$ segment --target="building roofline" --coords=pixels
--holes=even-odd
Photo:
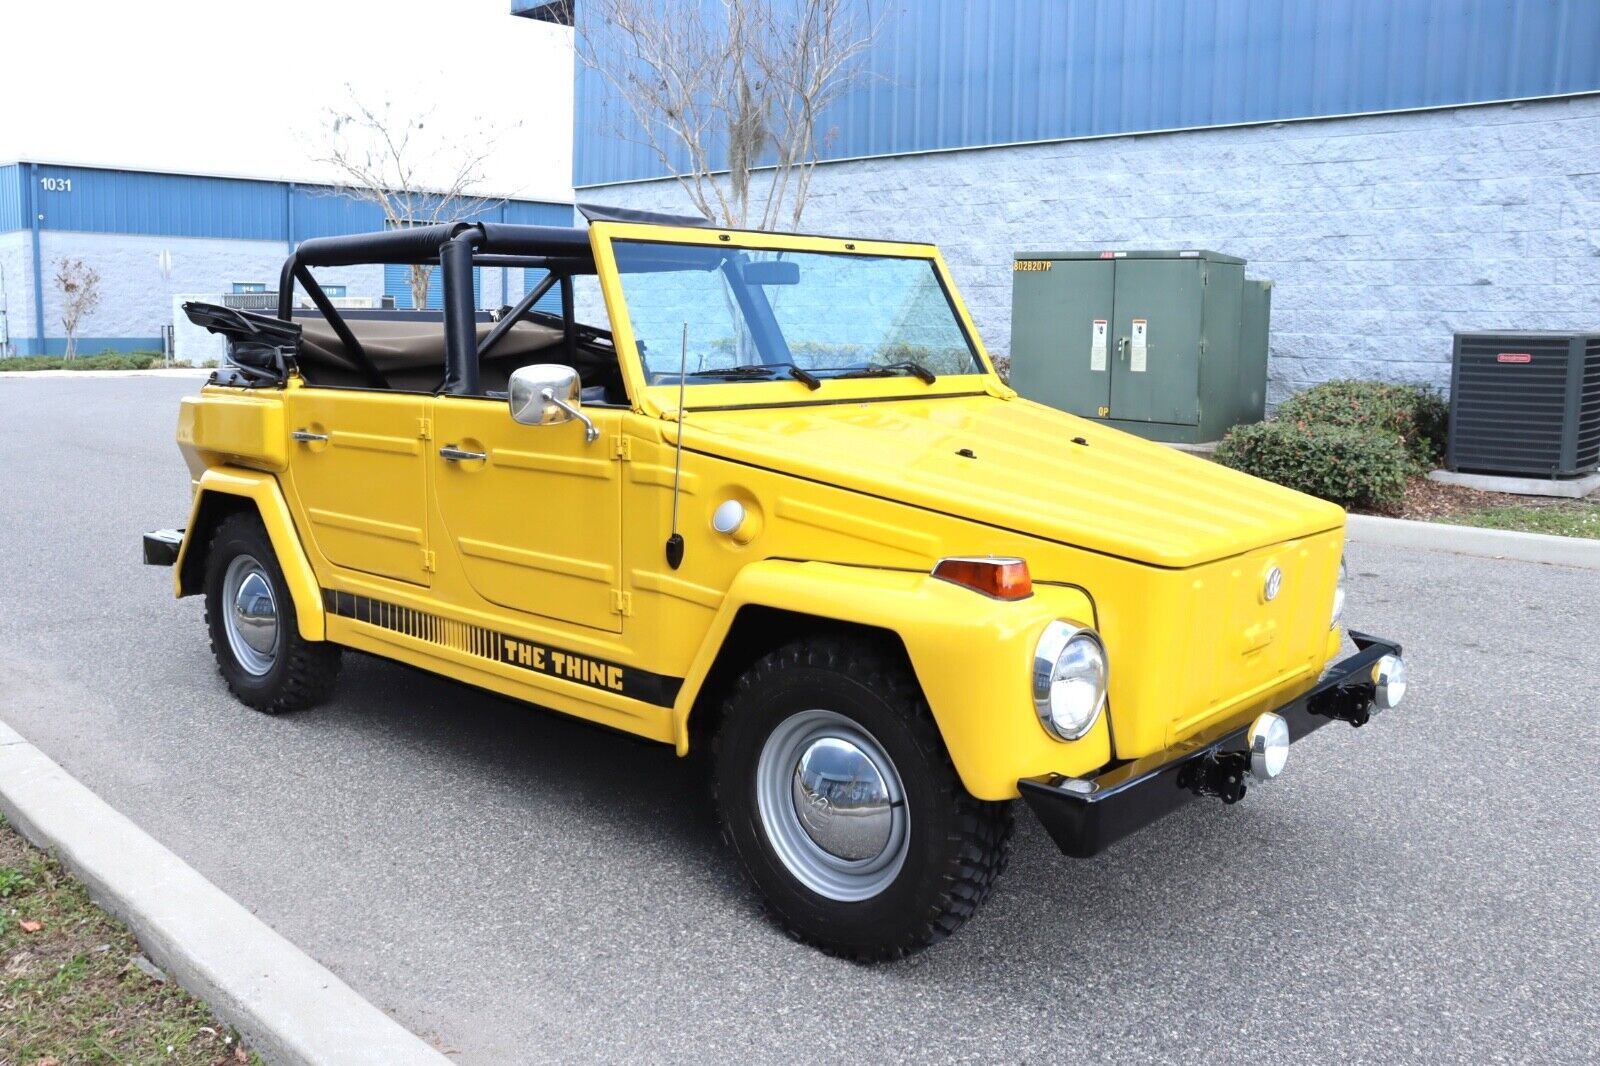
[[[1600,90],[1584,90],[1576,92],[1527,97],[1518,97],[1347,113],[1264,119],[1206,125],[1133,130],[1019,141],[1006,141],[933,148],[899,150],[816,160],[820,166],[874,160],[950,154],[964,152],[1143,137],[1267,126],[1293,125],[1348,119],[1413,114],[1575,99],[1600,95]],[[674,175],[669,173],[653,176],[574,184],[575,197],[584,190],[672,180]],[[754,172],[776,169],[772,164],[750,168]],[[726,170],[716,170],[713,175],[725,174]]]
[[[195,177],[324,188],[337,192],[346,187],[326,178],[283,176],[274,177],[223,171],[195,171],[54,158],[39,158],[28,156],[0,157],[0,166],[19,165],[50,166],[175,177]],[[547,204],[562,206],[575,206],[575,196],[560,198],[486,191],[472,193],[469,198]],[[419,189],[422,194],[440,194],[441,190]]]

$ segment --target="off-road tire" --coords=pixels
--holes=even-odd
[[[961,784],[915,677],[900,649],[848,635],[825,635],[793,642],[760,658],[736,681],[724,705],[713,743],[712,790],[724,837],[774,920],[791,935],[828,953],[860,961],[884,961],[912,955],[954,933],[983,904],[1009,859],[1013,821],[1012,803],[975,800]],[[899,874],[876,895],[858,902],[841,902],[814,892],[793,875],[774,850],[763,825],[756,796],[757,765],[767,737],[791,715],[820,708],[843,716],[871,734],[891,760],[904,788],[909,821],[909,844]]]
[[[308,708],[326,699],[334,686],[341,663],[341,648],[334,643],[305,640],[299,633],[295,607],[266,530],[255,512],[236,512],[219,523],[211,539],[205,562],[205,613],[211,648],[221,675],[231,693],[244,704],[261,712],[274,715]],[[223,586],[229,563],[241,554],[250,555],[260,564],[270,582],[278,616],[279,641],[275,660],[266,673],[257,676],[244,668],[233,653],[224,625]]]

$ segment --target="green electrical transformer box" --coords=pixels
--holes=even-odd
[[[1218,440],[1232,425],[1260,420],[1264,413],[1271,282],[1244,279],[1245,260],[1211,251],[1019,252],[1014,261],[1010,382],[1024,397],[1158,441],[1196,443]]]

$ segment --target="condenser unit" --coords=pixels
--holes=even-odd
[[[1552,478],[1576,477],[1600,467],[1600,333],[1516,332],[1484,332],[1455,334],[1447,455],[1447,468],[1456,471]]]

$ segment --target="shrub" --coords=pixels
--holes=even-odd
[[[1236,427],[1220,443],[1214,457],[1221,464],[1349,508],[1392,509],[1401,503],[1413,460],[1397,436],[1348,426],[1278,420]]]
[[[163,358],[159,352],[134,352],[120,353],[112,351],[106,351],[92,356],[80,356],[70,360],[60,356],[24,356],[0,358],[0,371],[66,370],[142,370],[161,367]]]
[[[1401,439],[1418,470],[1430,469],[1443,456],[1448,409],[1443,399],[1431,389],[1414,386],[1351,380],[1330,380],[1297,394],[1277,407],[1276,416],[1279,421],[1354,428],[1392,435]]]

